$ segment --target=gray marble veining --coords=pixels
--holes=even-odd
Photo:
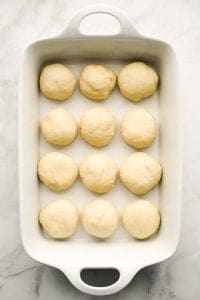
[[[64,29],[66,22],[75,11],[82,6],[96,2],[91,0],[45,0],[36,0],[32,1],[24,0],[1,0],[0,5],[0,136],[1,141],[0,154],[0,300],[11,300],[17,298],[23,300],[49,300],[80,299],[84,300],[97,299],[97,297],[82,294],[74,288],[60,271],[51,268],[37,263],[27,256],[21,244],[19,225],[18,198],[17,131],[18,83],[19,67],[24,47],[34,40],[55,35]],[[140,271],[126,289],[115,295],[106,297],[106,299],[143,300],[149,299],[160,300],[176,299],[181,300],[197,300],[200,296],[200,286],[199,282],[200,270],[200,187],[199,183],[200,173],[200,156],[199,113],[200,109],[199,90],[200,48],[200,1],[196,0],[191,1],[185,0],[168,1],[162,0],[111,0],[103,2],[115,5],[125,10],[133,21],[137,29],[145,35],[165,40],[173,46],[178,56],[181,79],[182,118],[183,140],[183,189],[181,238],[176,254],[168,260],[158,265],[148,267]]]

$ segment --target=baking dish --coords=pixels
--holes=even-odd
[[[178,95],[178,78],[176,57],[171,47],[164,42],[143,37],[134,28],[131,22],[122,11],[114,7],[102,5],[96,5],[87,7],[79,11],[71,20],[62,34],[54,38],[34,42],[25,51],[21,71],[19,89],[19,172],[21,233],[24,247],[28,254],[37,261],[58,268],[65,274],[75,287],[84,292],[95,295],[106,295],[114,293],[125,287],[139,270],[146,266],[160,262],[168,258],[174,253],[178,243],[180,223],[181,185],[181,153],[180,130],[180,105]],[[156,117],[160,127],[159,136],[153,146],[145,151],[161,160],[164,171],[161,185],[143,197],[155,203],[160,209],[162,216],[162,224],[159,233],[150,239],[142,241],[134,240],[120,227],[112,237],[103,243],[88,237],[80,227],[78,231],[71,239],[64,241],[55,241],[44,236],[38,224],[37,218],[40,207],[49,201],[66,196],[71,198],[80,209],[88,201],[97,197],[93,194],[88,192],[78,182],[68,191],[58,195],[49,191],[37,181],[37,162],[40,156],[49,151],[55,151],[54,147],[49,145],[39,136],[39,120],[50,108],[61,106],[70,110],[78,120],[82,113],[95,105],[103,105],[112,109],[119,120],[125,111],[137,105],[146,108]],[[49,62],[60,61],[66,63],[78,75],[83,64],[94,62],[110,65],[117,72],[122,65],[135,60],[141,60],[153,65],[160,75],[159,90],[153,97],[136,104],[124,99],[116,89],[110,98],[102,104],[97,104],[81,96],[78,89],[70,99],[59,104],[44,98],[40,95],[38,87],[38,77],[42,66]],[[118,34],[110,35],[87,36],[79,32],[79,25],[86,16],[96,13],[104,13],[114,17],[120,22],[121,30]],[[128,154],[134,150],[120,141],[118,132],[112,144],[102,150],[96,150],[87,145],[78,138],[75,143],[64,149],[55,149],[73,156],[78,163],[87,153],[98,151],[110,153],[119,165]],[[114,269],[119,271],[119,276],[113,284],[106,286],[92,286],[82,280],[81,271],[87,269]],[[137,198],[124,188],[118,182],[113,191],[102,197],[114,202],[120,210],[128,200]]]

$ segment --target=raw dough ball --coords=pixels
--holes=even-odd
[[[102,238],[107,238],[112,235],[112,234],[116,229],[118,225],[118,218],[119,220],[118,212],[114,205],[111,203],[107,201],[101,199],[97,199],[87,204],[83,211],[82,218],[82,223],[84,228],[87,233],[95,237]]]
[[[143,152],[137,152],[130,155],[124,163],[121,168],[120,173],[120,178],[123,184],[132,192],[139,195],[146,193],[155,187],[159,183],[161,176],[162,172],[162,168],[160,164],[153,158],[149,155]]]
[[[46,233],[53,238],[60,239],[62,239],[70,237],[75,231],[77,227],[78,221],[78,211],[71,201],[64,199],[60,199],[62,200],[57,200],[46,205],[40,212],[39,217],[39,221]]]
[[[115,86],[116,82],[116,76],[115,74],[109,67],[101,65],[92,64],[84,67],[81,74],[80,79],[80,89],[83,94],[88,98],[94,100],[103,100],[107,98],[108,98]]]
[[[68,145],[72,143],[76,137],[77,135],[77,124],[75,118],[67,111],[61,108],[56,109],[52,110],[42,119],[41,124],[41,128],[42,134],[46,141],[52,144],[62,146]]]
[[[68,156],[58,152],[50,152],[43,156],[40,160],[38,164],[38,174],[40,179],[46,186],[52,190],[57,192],[62,191],[70,187],[75,181],[77,177],[78,173],[78,169],[74,161]]]
[[[83,139],[89,144],[96,147],[101,147],[106,145],[109,144],[113,137],[115,133],[116,126],[116,122],[115,118],[111,112],[104,108],[100,107],[98,108],[94,108],[86,112],[82,117],[80,123],[80,132]]]
[[[73,73],[65,66],[61,64],[52,64],[44,67],[41,73],[40,78],[40,89],[44,96],[45,96],[50,99],[57,100],[64,100],[70,97],[74,91],[76,84],[76,79]]]
[[[138,239],[143,239],[147,238],[151,236],[158,230],[160,223],[160,215],[158,209],[152,204],[148,201],[144,200],[135,200],[137,201],[132,201],[128,203],[124,209],[122,215],[122,221],[123,225],[129,234]]]
[[[121,125],[121,134],[123,138],[123,139],[126,143],[139,149],[142,148],[148,147],[152,144],[156,137],[156,126],[154,118],[145,110],[143,109],[135,109],[127,112],[123,117]]]
[[[155,91],[157,88],[158,80],[158,76],[154,69],[153,69],[149,66],[141,62],[133,62],[123,67],[119,73],[118,78],[118,83],[121,93],[127,98],[134,101],[139,101],[144,98],[151,96]]]
[[[117,173],[117,168],[112,158],[105,154],[93,154],[88,157],[84,160],[82,162],[80,165],[80,176],[84,185],[85,185],[87,189],[93,192],[100,193],[105,193],[109,191],[113,188],[116,179]]]

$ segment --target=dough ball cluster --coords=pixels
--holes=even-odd
[[[61,64],[51,64],[44,67],[40,75],[40,89],[44,96],[48,98],[53,100],[57,100],[61,101],[67,99],[73,94],[76,84],[76,79],[73,73],[65,66]]]
[[[71,201],[69,200],[64,199],[60,199],[50,203],[45,206],[40,212],[39,217],[39,221],[46,233],[53,238],[58,239],[63,239],[72,236],[75,231],[77,227],[78,221],[78,211]]]
[[[162,172],[162,168],[160,164],[154,158],[147,154],[143,152],[137,152],[130,155],[125,161],[121,167],[120,172],[120,178],[123,184],[133,193],[139,195],[145,194],[154,188],[159,182],[161,178]]]
[[[82,214],[82,223],[84,228],[87,233],[95,237],[104,239],[107,238],[112,235],[112,234],[116,229],[118,225],[119,219],[118,211],[117,210],[113,204],[109,202],[102,199],[96,199],[98,200],[94,200],[85,206],[85,207]]]
[[[124,227],[130,235],[138,239],[144,239],[148,238],[154,234],[158,229],[160,225],[160,214],[158,210],[151,202],[144,200],[138,200],[134,201],[130,201],[125,207],[123,211],[122,218],[122,223]]]
[[[63,191],[67,189],[71,186],[72,186],[76,179],[78,174],[78,169],[75,163],[72,158],[68,156],[58,152],[50,152],[43,156],[40,160],[38,164],[38,174],[41,181],[42,182],[50,189],[56,192]]]
[[[86,112],[82,117],[80,123],[80,133],[82,137],[86,142],[92,146],[98,147],[102,147],[110,143],[115,133],[116,127],[116,122],[115,118],[112,113],[108,110],[102,107],[94,108]]]
[[[141,109],[135,109],[131,110],[124,114],[121,124],[121,133],[122,137],[125,142],[126,143],[138,149],[145,148],[151,145],[155,139],[156,137],[156,126],[154,118],[145,110],[140,108]]]
[[[101,65],[93,64],[84,67],[81,74],[79,84],[81,92],[88,98],[94,100],[98,101],[99,100],[104,100],[108,98],[115,86],[116,82],[116,76],[114,72],[109,67]]]
[[[65,110],[61,108],[56,109],[52,110],[42,119],[41,124],[41,131],[43,136],[46,140],[48,142],[55,145],[64,146],[71,144],[73,142],[77,135],[77,124],[75,119],[72,115],[72,114]]]
[[[108,192],[113,188],[117,175],[117,171],[118,173],[117,167],[115,163],[111,157],[105,154],[94,154],[89,156],[81,162],[80,167],[80,176],[83,183],[87,189],[91,191],[99,194]]]
[[[158,83],[158,76],[154,69],[142,62],[132,62],[122,68],[118,75],[118,85],[123,96],[133,101],[139,101],[143,99],[144,98],[151,96],[156,91]]]
[[[90,100],[99,101],[107,99],[113,91],[117,80],[121,94],[126,98],[133,101],[139,101],[152,95],[156,91],[159,79],[155,70],[143,62],[132,62],[121,69],[117,77],[111,68],[102,65],[92,64],[85,66],[80,74],[79,85],[81,93]],[[124,186],[133,193],[139,195],[147,193],[159,183],[162,175],[162,167],[152,156],[142,152],[136,152],[128,157],[122,165],[120,171],[120,179]],[[79,167],[79,172],[82,183],[89,191],[99,194],[107,193],[114,187],[118,173],[118,169],[114,161],[109,155],[98,152],[83,159]],[[78,225],[79,214],[77,209],[69,199],[59,199],[46,205],[39,213],[39,221],[45,232],[54,239],[63,239],[68,238],[74,234]],[[78,167],[71,157],[59,152],[51,152],[44,155],[38,163],[38,174],[40,181],[53,191],[58,192],[66,190],[73,185],[78,175]],[[133,237],[139,239],[145,239],[151,237],[159,228],[161,221],[159,210],[150,202],[145,200],[137,200],[127,203],[122,212],[121,221],[126,231]],[[82,212],[81,219],[84,230],[90,235],[96,238],[105,239],[111,236],[117,228],[120,216],[115,206],[110,202],[100,198],[87,203]],[[80,122],[80,135],[89,145],[99,148],[110,144],[116,132],[116,119],[110,110],[99,106],[86,111],[82,116]],[[148,147],[154,142],[157,132],[155,120],[145,109],[132,109],[125,113],[122,119],[120,128],[123,141],[129,145],[139,149]],[[77,122],[71,113],[64,109],[58,108],[48,112],[41,121],[40,126],[42,135],[49,144],[60,146],[66,146],[72,143],[77,136],[78,130]],[[76,86],[76,76],[63,64],[52,64],[44,67],[41,72],[39,81],[41,93],[48,98],[59,101],[67,99],[73,94]]]

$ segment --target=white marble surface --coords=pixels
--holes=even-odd
[[[18,137],[17,126],[17,106],[19,67],[24,47],[29,43],[38,38],[52,36],[60,32],[64,28],[66,21],[79,7],[96,2],[92,0],[50,0],[32,0],[0,0],[0,136],[1,140],[0,153],[0,300],[12,300],[16,298],[22,300],[33,300],[96,299],[96,297],[82,294],[71,285],[62,273],[49,267],[37,263],[28,257],[23,249],[20,238],[18,205],[17,144]],[[182,225],[180,242],[176,254],[166,262],[141,270],[128,287],[116,295],[104,297],[106,299],[146,299],[163,300],[174,299],[189,300],[198,299],[200,295],[200,286],[199,282],[200,270],[200,220],[199,216],[200,206],[200,142],[199,127],[200,101],[199,97],[200,41],[200,0],[148,0],[110,0],[103,3],[113,4],[125,10],[133,21],[137,29],[144,34],[167,41],[173,46],[178,56],[181,76],[183,123],[183,188],[182,211]]]

